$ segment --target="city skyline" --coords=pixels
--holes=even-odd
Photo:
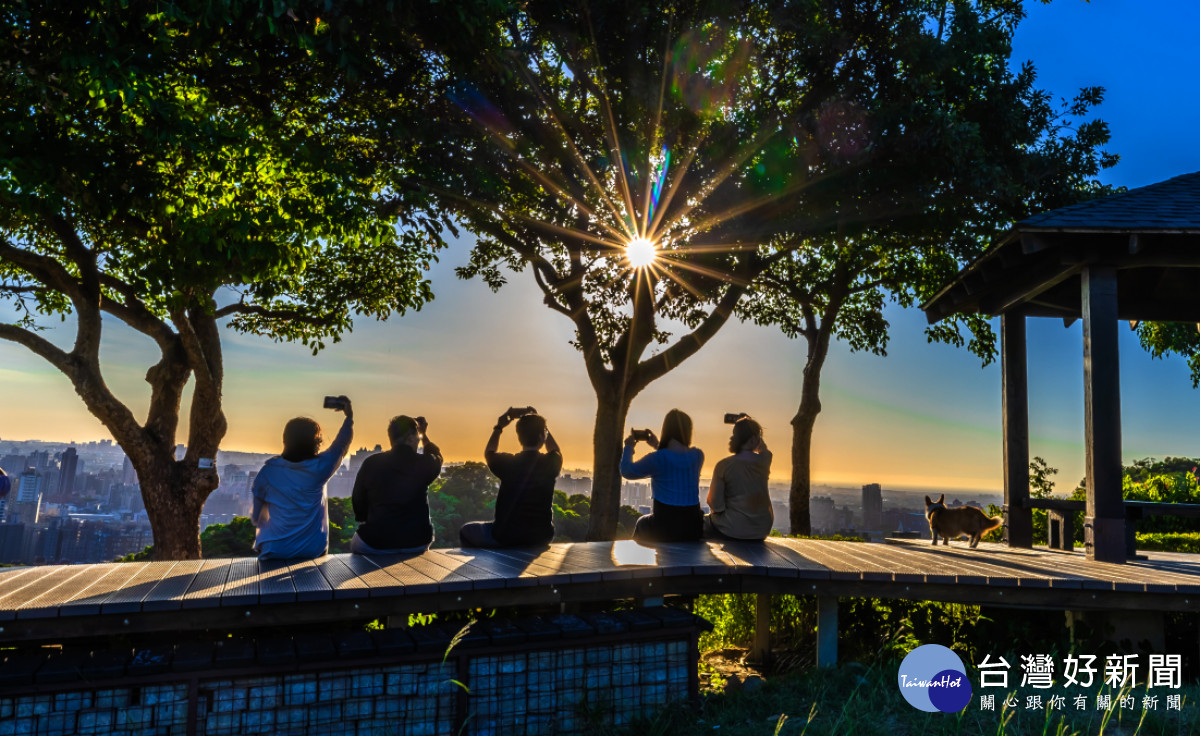
[[[481,282],[455,280],[453,268],[464,263],[471,241],[455,240],[429,272],[437,298],[422,311],[383,323],[360,317],[355,333],[315,357],[299,345],[277,345],[261,338],[226,333],[226,408],[230,429],[223,446],[231,450],[277,453],[282,426],[289,417],[305,413],[319,418],[329,438],[336,432],[341,416],[319,409],[322,395],[346,393],[356,400],[355,448],[386,444],[385,421],[395,413],[424,414],[449,461],[479,460],[495,417],[510,405],[534,405],[544,414],[564,451],[566,467],[590,468],[594,400],[579,356],[571,346],[570,322],[544,307],[528,273],[511,274],[509,285],[492,295]],[[813,450],[814,483],[997,490],[1001,482],[999,370],[956,348],[925,344],[922,313],[892,307],[887,313],[893,329],[888,358],[852,353],[838,343],[829,358]],[[1108,97],[1097,113],[1112,127],[1111,151],[1121,154],[1123,162],[1100,177],[1107,184],[1136,187],[1200,169],[1200,153],[1181,147],[1197,121],[1196,81],[1183,75],[1196,56],[1187,35],[1200,11],[1183,3],[1159,4],[1061,2],[1033,8],[1015,38],[1013,61],[1032,60],[1039,70],[1039,84],[1057,97],[1071,97],[1081,86],[1105,85]],[[634,400],[629,424],[657,429],[666,410],[679,405],[696,421],[696,444],[706,452],[705,476],[724,453],[728,429],[719,421],[725,411],[747,411],[763,421],[775,457],[772,482],[785,482],[790,474],[788,422],[796,409],[804,346],[769,328],[730,323],[707,347]],[[1061,470],[1058,491],[1069,491],[1082,475],[1082,328],[1048,320],[1030,320],[1031,451]],[[1152,455],[1200,455],[1185,419],[1200,407],[1183,360],[1154,361],[1121,329],[1121,359],[1125,460]],[[86,411],[66,379],[24,348],[0,342],[0,437],[18,434],[57,442],[97,440],[109,435]],[[103,353],[108,384],[140,412],[149,394],[143,372],[153,361],[153,346],[111,322]],[[59,343],[69,338],[69,325],[43,333]],[[516,448],[509,430],[501,449]]]

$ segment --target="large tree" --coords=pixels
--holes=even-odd
[[[435,170],[399,168],[393,186],[431,191],[479,238],[470,265],[460,271],[500,288],[507,269],[531,271],[548,307],[570,318],[597,402],[591,539],[612,538],[619,504],[617,465],[627,412],[634,397],[699,350],[728,320],[738,303],[771,265],[824,239],[916,223],[920,212],[976,190],[961,183],[979,174],[967,156],[954,153],[959,138],[979,137],[975,152],[1000,139],[989,131],[1003,122],[990,119],[1011,95],[973,97],[959,92],[1008,57],[977,28],[945,33],[945,24],[974,14],[942,16],[943,4],[918,1],[870,4],[823,0],[807,3],[744,0],[739,2],[485,4],[495,21],[479,24],[468,44],[436,27],[422,32],[426,51],[437,60],[437,93],[426,102],[448,144]],[[630,256],[652,248],[655,260],[640,266]],[[1011,3],[985,5],[1002,15]],[[1011,120],[1024,112],[1016,107],[1001,116]]]
[[[365,122],[341,115],[339,76],[313,52],[323,27],[277,3],[99,0],[87,3],[7,3],[0,13],[5,30],[0,44],[0,298],[7,302],[0,338],[27,347],[66,375],[87,407],[115,437],[136,469],[160,560],[199,557],[199,511],[220,478],[204,458],[213,458],[227,430],[222,405],[222,321],[236,330],[302,342],[316,350],[349,328],[356,312],[380,316],[418,306],[430,296],[422,269],[439,241],[437,224],[419,215],[414,194],[381,217],[370,205],[383,195],[363,150]],[[145,373],[151,395],[144,419],[107,387],[100,355],[103,335],[116,319],[156,344],[159,358]],[[49,338],[38,315],[69,315],[74,335],[66,347]],[[187,455],[174,459],[183,395],[191,382],[191,406],[186,429]]]
[[[830,237],[808,238],[806,248],[798,249],[785,238],[781,246],[790,252],[761,279],[762,288],[741,305],[743,315],[760,323],[778,325],[789,337],[803,337],[807,346],[799,405],[792,422],[790,521],[793,533],[810,534],[811,448],[815,422],[821,411],[820,378],[832,339],[842,339],[853,349],[886,354],[889,327],[883,309],[889,300],[905,308],[932,296],[964,263],[977,256],[1013,222],[1037,211],[1068,205],[1106,191],[1094,177],[1118,159],[1100,149],[1109,140],[1107,125],[1085,117],[1103,98],[1100,88],[1087,88],[1060,104],[1035,85],[1035,69],[1028,62],[1015,71],[1010,70],[1011,36],[1023,14],[1020,3],[942,3],[936,21],[910,28],[905,43],[926,44],[931,52],[916,56],[904,75],[920,86],[936,78],[937,94],[923,95],[920,105],[909,109],[881,106],[872,112],[873,127],[919,129],[911,144],[929,158],[921,166],[948,174],[931,179],[914,178],[911,198],[881,223],[860,222]],[[929,339],[964,344],[987,364],[995,355],[995,337],[985,319],[973,315],[929,328]],[[878,9],[884,19],[921,13],[920,4],[898,4]],[[896,73],[891,61],[873,64],[872,75],[890,78]],[[884,160],[866,166],[889,165]]]

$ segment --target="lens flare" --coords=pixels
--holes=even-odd
[[[636,268],[643,268],[651,265],[657,258],[657,250],[654,243],[645,238],[639,237],[629,242],[625,247],[626,255],[631,267]]]

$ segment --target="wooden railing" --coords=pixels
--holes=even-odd
[[[1086,511],[1086,503],[1082,501],[1050,498],[1045,499],[1029,498],[1024,505],[1025,509],[1047,509],[1047,539],[1049,548],[1071,551],[1074,545],[1074,512]],[[1148,502],[1128,500],[1124,502],[1126,523],[1125,533],[1127,558],[1138,558],[1136,547],[1137,521],[1147,516],[1170,516],[1186,518],[1200,518],[1200,504]]]

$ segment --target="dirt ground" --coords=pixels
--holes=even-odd
[[[749,650],[741,648],[726,648],[708,651],[700,655],[699,682],[701,692],[732,692],[743,689],[753,689],[759,687],[771,677],[796,668],[811,665],[802,661],[802,656],[792,652],[777,651],[772,654],[771,662],[765,664],[748,661]]]

